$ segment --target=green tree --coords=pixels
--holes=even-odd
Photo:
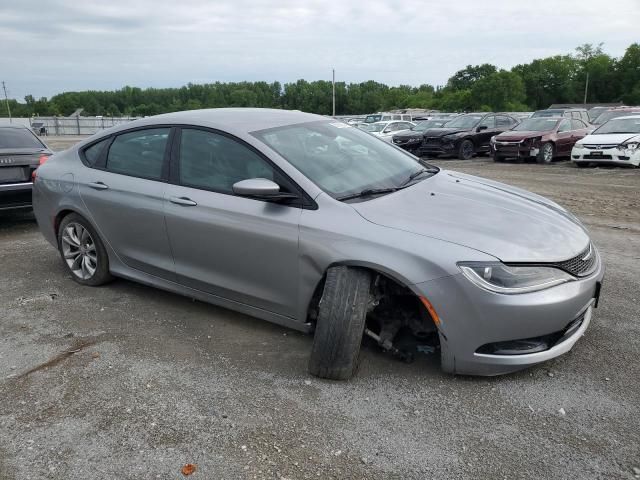
[[[469,65],[465,68],[456,72],[448,81],[447,86],[454,90],[468,90],[478,81],[497,72],[497,68],[490,64],[484,64],[473,66]]]

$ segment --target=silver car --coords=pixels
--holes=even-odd
[[[308,370],[324,378],[348,379],[354,372],[364,334],[385,349],[405,359],[409,353],[397,340],[408,332],[439,351],[444,372],[495,376],[551,359],[569,351],[589,326],[605,272],[600,256],[583,225],[568,211],[543,197],[500,183],[440,169],[342,122],[296,111],[252,109],[217,109],[173,113],[140,120],[102,132],[55,156],[37,170],[33,190],[34,210],[43,236],[57,248],[70,274],[80,285],[102,285],[115,275],[206,301],[305,332],[315,332]]]

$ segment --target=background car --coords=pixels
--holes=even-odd
[[[421,155],[435,156],[442,155],[454,155],[461,159],[467,160],[472,158],[475,153],[490,152],[490,138],[518,124],[518,120],[506,114],[500,113],[483,113],[470,113],[456,117],[442,127],[428,130],[424,133],[424,140],[417,152]]]
[[[581,120],[558,117],[536,117],[526,119],[512,129],[495,136],[491,141],[493,152],[494,161],[499,161],[505,158],[534,158],[539,163],[550,163],[554,158],[569,155],[575,143],[587,135],[591,131],[590,127]]]
[[[610,120],[600,126],[590,134],[575,144],[571,154],[571,160],[579,167],[586,167],[593,164],[604,164],[630,166],[640,166],[640,115],[617,117]]]
[[[640,106],[636,106],[634,107],[619,107],[608,109],[596,117],[591,123],[595,126],[601,125],[614,118],[632,115],[640,114]]]
[[[419,122],[409,130],[397,133],[392,136],[392,143],[412,153],[417,153],[417,151],[424,139],[424,133],[432,128],[438,128],[444,126],[450,119],[445,117],[445,118],[425,120]]]
[[[390,121],[388,122],[364,123],[358,126],[363,130],[366,131],[390,143],[394,134],[401,132],[407,131],[415,126],[416,124],[412,122],[402,121]]]
[[[0,210],[4,210],[30,207],[32,202],[32,176],[40,164],[44,163],[53,152],[35,135],[31,129],[25,126],[0,126]]]
[[[588,124],[590,123],[590,119],[587,110],[583,108],[555,108],[553,109],[549,109],[539,110],[535,112],[531,115],[531,118],[542,117],[561,117],[579,119],[583,121]]]

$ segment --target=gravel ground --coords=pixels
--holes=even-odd
[[[41,238],[30,212],[0,214],[0,479],[183,478],[181,469],[187,462],[198,465],[192,478],[222,479],[253,478],[419,479],[430,478],[481,479],[634,479],[634,468],[640,468],[640,392],[638,360],[640,353],[640,170],[606,169],[577,170],[565,161],[549,166],[526,164],[495,164],[482,158],[471,161],[434,161],[441,166],[510,183],[547,196],[572,209],[590,229],[609,269],[593,324],[572,352],[559,359],[515,374],[494,378],[453,377],[440,373],[438,359],[427,355],[407,366],[370,347],[364,347],[360,373],[350,382],[321,381],[308,375],[305,368],[313,338],[241,314],[122,280],[101,288],[78,287],[65,272],[56,251]],[[63,148],[68,139],[47,139],[54,148]]]

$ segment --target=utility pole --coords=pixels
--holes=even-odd
[[[585,87],[583,104],[585,104],[586,106],[587,100],[588,89],[589,81],[589,72],[587,72],[586,79]]]
[[[6,87],[4,81],[2,81],[2,86],[4,93],[6,105],[7,110],[9,118],[9,122],[12,123],[10,107],[9,105]]]
[[[332,116],[335,116],[336,112],[335,107],[335,69],[332,69]]]

